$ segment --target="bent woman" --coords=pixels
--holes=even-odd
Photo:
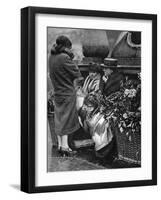
[[[82,121],[82,124],[86,132],[90,132],[92,138],[95,144],[95,148],[96,154],[99,157],[103,157],[110,156],[112,160],[113,158],[117,157],[117,147],[115,134],[116,130],[113,126],[111,108],[106,106],[105,108],[104,106],[104,102],[105,104],[106,99],[110,94],[114,94],[116,92],[120,89],[120,83],[122,79],[122,75],[120,73],[116,72],[117,70],[117,66],[114,66],[110,68],[105,65],[101,65],[103,73],[104,71],[104,76],[100,73],[93,71],[93,80],[90,81],[91,77],[90,75],[87,77],[83,87],[83,91],[87,94],[84,101],[82,108],[81,108],[79,113],[81,117]],[[93,84],[89,84],[92,82]]]

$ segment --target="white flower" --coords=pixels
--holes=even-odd
[[[138,111],[141,111],[141,107],[140,108],[139,106]]]
[[[139,79],[141,80],[141,73],[137,73]]]
[[[136,96],[137,91],[134,89],[125,89],[124,94],[124,96],[129,96],[127,97],[132,98]]]
[[[137,92],[136,89],[131,89],[130,92],[131,97],[137,96],[136,95]]]
[[[122,127],[120,127],[120,132],[122,133],[124,131]]]
[[[129,137],[129,141],[131,142],[132,141],[132,137],[130,135]]]
[[[123,127],[126,127],[126,124],[123,120],[122,126],[123,124]]]
[[[125,89],[124,94],[126,97],[129,93],[129,89]]]
[[[123,116],[124,119],[127,119],[128,117],[127,113],[124,113]]]
[[[109,77],[103,76],[102,79],[105,83],[107,82],[108,78]]]

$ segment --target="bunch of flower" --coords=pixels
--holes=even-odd
[[[139,77],[138,78],[134,80],[129,80],[127,76],[126,79],[123,83],[122,81],[121,85],[120,90],[114,93],[107,97],[103,96],[100,92],[95,94],[93,100],[98,103],[97,104],[97,109],[99,109],[99,111],[105,115],[105,117],[111,120],[111,126],[118,126],[120,130],[121,133],[125,133],[129,140],[131,140],[131,134],[140,133],[141,129],[141,107],[140,103],[141,99],[141,81]]]
[[[131,140],[131,134],[140,133],[141,129],[141,104],[140,106],[141,100],[141,81],[139,78],[135,80],[129,80],[126,77],[126,81],[121,85],[120,91],[113,94],[112,97],[110,96],[106,98],[106,104],[112,104],[106,109],[112,110],[115,126],[116,124],[119,128],[121,133],[125,133],[129,140]]]

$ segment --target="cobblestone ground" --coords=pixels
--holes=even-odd
[[[93,149],[94,148],[86,148],[80,149],[76,155],[71,157],[61,157],[58,152],[56,148],[52,148],[52,141],[49,126],[48,129],[48,162],[47,164],[48,172],[63,171],[69,171],[92,170],[118,168],[124,168],[137,167],[139,166],[119,160],[110,161],[107,159],[97,158]]]
[[[69,171],[86,170],[100,169],[104,169],[106,168],[96,163],[91,162],[86,158],[87,157],[90,156],[85,153],[87,152],[81,151],[80,150],[76,156],[68,157],[61,157],[58,152],[56,148],[52,148],[52,141],[50,136],[48,133],[48,172],[61,171]],[[92,150],[88,150],[88,154],[89,154],[94,151]],[[85,157],[83,157],[83,153],[84,155],[86,154],[86,157]]]

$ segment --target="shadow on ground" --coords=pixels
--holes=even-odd
[[[76,155],[75,156],[67,157],[61,157],[59,153],[56,148],[52,148],[51,154],[49,155],[48,156],[48,172],[61,171],[71,171],[90,170],[107,169],[126,168],[139,167],[138,165],[129,163],[126,162],[118,159],[111,159],[113,160],[106,158],[99,158],[95,155],[95,151],[91,148],[87,148],[81,149],[78,150]]]

